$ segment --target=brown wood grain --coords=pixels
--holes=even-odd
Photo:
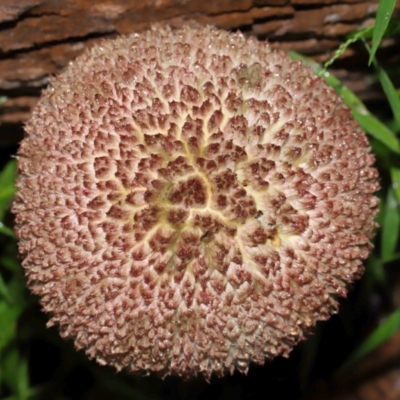
[[[49,76],[57,73],[88,46],[100,38],[141,31],[156,23],[167,23],[178,27],[193,20],[206,24],[212,24],[225,29],[240,29],[247,35],[255,35],[262,39],[267,39],[275,46],[309,55],[321,62],[328,59],[346,35],[356,29],[372,23],[378,0],[214,0],[210,2],[194,0],[105,0],[98,2],[87,0],[0,0],[0,95],[5,95],[8,99],[0,108],[0,123],[17,124],[26,120],[42,89],[47,85]],[[372,83],[370,72],[365,71],[365,63],[360,63],[361,58],[366,56],[360,47],[346,51],[343,58],[335,65],[341,78],[363,98],[376,96],[378,92],[371,89]],[[399,43],[391,42],[386,44],[388,63],[395,63],[399,53]]]

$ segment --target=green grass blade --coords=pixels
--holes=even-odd
[[[400,168],[396,168],[394,167],[390,169],[391,178],[394,191],[397,198],[398,203],[400,203]]]
[[[26,358],[22,357],[21,357],[18,364],[18,368],[16,372],[17,380],[18,384],[17,385],[17,390],[18,398],[22,400],[27,400],[31,397],[29,391],[30,382],[29,381],[29,373],[28,362]]]
[[[29,400],[29,377],[28,364],[27,359],[21,356],[19,349],[16,347],[10,347],[5,351],[3,363],[4,369],[4,382],[9,388],[17,400]]]
[[[9,271],[13,273],[20,269],[20,265],[16,258],[11,256],[4,255],[0,255],[0,262],[1,266],[5,268]]]
[[[16,237],[16,236],[13,230],[5,225],[0,221],[0,234],[2,234],[4,235],[15,239]]]
[[[379,46],[387,28],[393,12],[394,8],[396,4],[396,0],[380,0],[377,12],[375,24],[373,33],[372,42],[372,46],[369,59],[369,64],[372,64],[376,52]]]
[[[386,96],[393,113],[393,115],[397,125],[400,126],[400,97],[396,89],[390,79],[388,75],[380,66],[375,60],[374,62],[376,65],[377,74],[382,86],[384,92]]]
[[[341,44],[335,51],[333,55],[329,60],[324,63],[324,68],[326,69],[334,63],[346,50],[349,46],[356,42],[360,40],[372,40],[373,35],[375,30],[375,26],[368,26],[368,27],[361,29],[351,33],[346,37],[346,41]],[[397,34],[400,30],[400,23],[397,21],[390,21],[385,30],[383,37],[391,37]]]
[[[385,70],[383,69],[375,58],[373,58],[373,63],[377,73],[377,76],[391,108],[394,118],[396,122],[397,126],[400,126],[400,97],[397,91]],[[370,46],[364,41],[365,47],[371,56],[372,53]]]
[[[384,259],[383,258],[382,263],[385,263],[383,264],[393,262],[399,260],[400,260],[400,253],[396,253],[394,254],[390,257],[386,259]]]
[[[17,168],[15,160],[10,160],[3,169],[0,173],[0,222],[2,221],[5,213],[8,209],[15,192],[15,186],[16,170]]]
[[[9,290],[0,272],[0,298],[3,298],[6,302],[6,303],[10,304],[12,303],[12,299],[10,295]]]
[[[338,374],[342,372],[357,361],[361,359],[374,350],[391,338],[400,328],[400,308],[394,312],[374,330],[360,346],[352,353],[348,359],[337,372]]]
[[[365,106],[361,100],[335,77],[320,66],[319,64],[312,60],[297,53],[290,52],[289,54],[292,59],[301,61],[312,68],[315,73],[325,78],[328,85],[335,89],[335,90],[342,98],[344,102],[351,110],[354,117],[359,123],[362,128],[370,135],[387,146],[392,152],[400,153],[400,142],[394,133],[385,125],[376,118]]]
[[[357,110],[352,109],[353,115],[363,129],[367,133],[387,146],[391,150],[396,153],[400,153],[400,146],[399,141],[396,137],[394,133],[382,123],[378,119],[368,112],[365,115],[365,111],[355,109]],[[346,101],[344,102],[351,108]]]
[[[345,51],[350,45],[356,42],[369,36],[372,31],[373,31],[373,27],[371,26],[355,32],[348,36],[348,37],[345,42],[340,45],[337,49],[334,54],[329,60],[324,63],[324,68],[326,69],[334,63]]]
[[[55,384],[51,382],[39,385],[33,387],[29,387],[27,390],[25,400],[35,400],[52,399],[56,398],[49,394],[54,392]],[[2,397],[1,400],[21,400],[20,395],[11,395],[7,397]],[[69,398],[60,395],[56,396],[57,400],[68,400]]]
[[[395,193],[393,188],[389,188],[388,192],[385,206],[384,211],[384,215],[382,227],[381,246],[381,259],[387,259],[392,258],[396,250],[397,242],[399,236],[400,222],[400,213],[399,204]]]
[[[24,309],[24,305],[16,304],[10,305],[4,301],[0,301],[0,319],[1,323],[0,340],[0,351],[9,344],[9,342],[15,339],[17,325],[17,321]]]

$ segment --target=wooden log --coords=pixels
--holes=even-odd
[[[47,85],[49,76],[57,73],[88,46],[100,38],[141,31],[158,22],[179,26],[194,20],[204,24],[212,24],[225,29],[233,30],[240,29],[247,35],[255,35],[262,39],[268,39],[274,46],[308,55],[321,62],[328,60],[346,35],[358,28],[372,24],[377,7],[377,0],[216,0],[209,2],[194,0],[106,0],[99,2],[85,0],[0,0],[0,96],[7,96],[7,101],[0,106],[0,124],[19,124],[26,120],[42,89]],[[360,45],[347,51],[334,66],[341,78],[364,99],[379,96],[379,91],[371,89],[373,83],[370,74],[365,68],[366,55]],[[399,42],[391,41],[387,44],[388,63],[398,61]]]

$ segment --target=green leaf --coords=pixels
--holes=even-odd
[[[396,122],[397,126],[400,126],[400,98],[398,93],[385,70],[383,69],[375,58],[373,58],[373,63],[377,73],[377,76],[382,86],[384,92],[391,108],[394,118]],[[364,41],[365,46],[368,51],[370,55],[373,54],[368,44]]]
[[[392,111],[394,118],[396,122],[397,126],[400,126],[400,97],[396,89],[390,79],[388,75],[380,66],[374,59],[374,64],[377,71],[377,74]]]
[[[350,45],[358,41],[367,37],[371,34],[373,28],[371,25],[370,27],[364,28],[349,35],[346,41],[340,45],[336,51],[335,52],[332,58],[325,62],[324,67],[324,69],[326,69],[334,63],[345,51]]]
[[[392,181],[392,184],[398,203],[400,203],[400,168],[396,168],[394,167],[390,169],[390,173]]]
[[[17,346],[11,346],[2,352],[2,360],[1,358],[2,363],[3,381],[9,388],[13,394],[16,394],[17,388],[16,376],[15,372],[17,368],[19,356],[19,352]]]
[[[336,50],[334,54],[329,60],[325,62],[324,67],[326,69],[334,63],[346,50],[349,46],[356,42],[360,40],[371,40],[375,31],[375,26],[370,26],[356,31],[351,33],[346,37],[346,41],[339,46]],[[391,37],[397,34],[400,30],[400,23],[397,21],[389,21],[383,37]]]
[[[344,102],[352,109],[352,113],[356,120],[357,120],[364,131],[387,146],[391,150],[396,153],[400,153],[400,144],[395,134],[366,109],[364,105],[360,105],[358,109],[351,107],[349,103],[344,98]]]
[[[16,372],[17,378],[17,390],[18,398],[22,400],[22,399],[26,400],[30,397],[29,392],[29,377],[28,364],[27,359],[24,357],[19,359],[18,368]]]
[[[387,195],[386,202],[384,209],[384,217],[382,226],[381,247],[381,258],[386,259],[391,258],[394,254],[396,250],[397,242],[399,236],[400,222],[400,214],[399,205],[393,188],[389,188]]]
[[[342,366],[339,370],[338,373],[342,372],[357,361],[363,358],[369,353],[377,348],[388,340],[399,330],[400,326],[400,308],[394,312],[373,331],[369,336],[351,355],[348,359]]]
[[[380,0],[378,8],[373,32],[372,43],[372,48],[370,54],[369,60],[369,64],[371,64],[375,56],[375,54],[379,46],[387,28],[393,12],[394,8],[396,4],[396,0]]]
[[[26,287],[25,282],[22,276],[23,273],[22,270],[18,270],[17,272],[8,283],[8,289],[13,302],[20,307],[23,308],[26,306],[26,297],[25,299],[26,291]]]
[[[289,54],[293,60],[300,60],[313,69],[316,74],[324,77],[328,85],[335,89],[335,90],[342,98],[344,102],[351,110],[354,117],[359,123],[362,128],[370,135],[387,146],[392,152],[400,153],[400,142],[394,133],[385,125],[376,118],[365,106],[361,100],[335,77],[314,61],[297,53],[290,52]]]
[[[3,169],[0,174],[0,221],[2,221],[6,210],[8,209],[11,201],[15,193],[15,186],[16,170],[17,168],[15,160],[10,160]]]
[[[16,256],[10,257],[12,256],[1,256],[0,258],[0,262],[1,266],[6,268],[7,269],[12,272],[19,270],[20,266],[20,264],[16,258],[14,257]]]
[[[13,303],[12,302],[12,299],[10,295],[9,290],[4,280],[2,275],[0,273],[0,297],[1,297],[9,304]]]
[[[19,400],[28,400],[31,394],[29,387],[29,380],[28,363],[26,358],[21,356],[17,346],[14,346],[7,349],[3,354],[3,372],[4,380],[7,385],[11,390],[14,397]]]
[[[0,324],[1,328],[0,333],[0,351],[6,346],[7,346],[9,342],[15,338],[17,321],[22,312],[24,308],[23,305],[17,304],[10,305],[2,300],[0,303]]]
[[[3,234],[12,238],[16,238],[16,236],[13,230],[10,228],[6,226],[0,221],[0,234]]]
[[[54,383],[51,382],[33,387],[28,388],[24,398],[27,400],[36,400],[49,399],[54,393]],[[1,400],[21,400],[20,395],[12,395],[7,397],[2,397]],[[70,398],[57,396],[57,400],[67,400]],[[50,398],[55,398],[54,396]]]
[[[395,253],[390,257],[381,261],[384,263],[388,263],[396,261],[400,259],[400,253]]]

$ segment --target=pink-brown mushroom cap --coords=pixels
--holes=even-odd
[[[25,128],[27,135],[20,145],[18,191],[13,207],[20,250],[31,291],[40,296],[43,309],[51,315],[49,325],[58,324],[63,337],[74,339],[75,345],[100,363],[134,371],[157,372],[162,376],[172,374],[187,377],[198,374],[220,376],[238,370],[246,373],[250,362],[260,363],[289,352],[319,320],[325,320],[338,309],[338,299],[345,296],[350,284],[363,273],[362,263],[370,252],[377,206],[378,175],[366,136],[353,119],[348,108],[322,78],[264,42],[209,27],[181,28],[157,27],[142,33],[103,41],[76,59],[46,89]]]

